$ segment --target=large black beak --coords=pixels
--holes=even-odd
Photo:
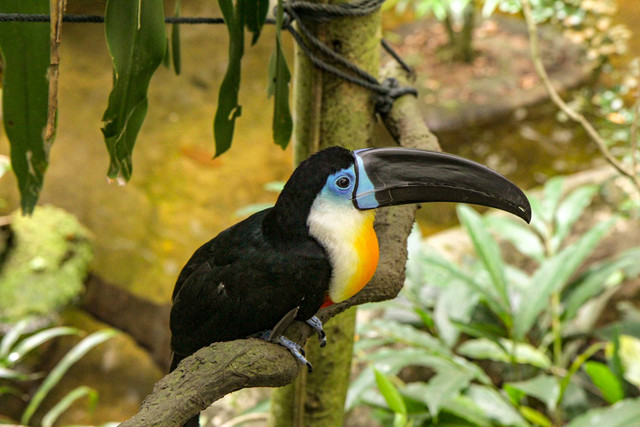
[[[489,168],[474,162],[451,154],[406,148],[374,148],[353,151],[356,162],[357,181],[352,200],[356,208],[363,210],[387,206],[413,203],[442,201],[470,203],[497,208],[515,214],[527,222],[531,220],[531,207],[524,193],[514,184]]]

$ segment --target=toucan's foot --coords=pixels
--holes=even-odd
[[[305,351],[301,346],[285,337],[281,335],[276,338],[272,341],[281,345],[289,350],[294,357],[300,363],[307,366],[308,372],[312,372],[313,368],[311,364],[305,357]]]
[[[315,315],[306,321],[306,322],[316,333],[318,337],[320,343],[320,347],[324,347],[327,342],[325,333],[323,329],[323,325],[319,318]]]
[[[305,352],[302,346],[290,340],[282,335],[275,336],[272,330],[268,330],[254,335],[251,337],[256,337],[263,340],[279,344],[288,349],[290,352],[298,362],[306,366],[307,366],[309,372],[312,372],[313,368],[311,364],[305,357]]]

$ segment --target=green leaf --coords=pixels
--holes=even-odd
[[[457,213],[461,223],[470,237],[476,252],[479,256],[485,268],[490,274],[492,284],[501,299],[502,306],[506,307],[509,313],[509,297],[508,299],[505,277],[505,270],[499,248],[496,242],[490,235],[482,221],[482,217],[471,208],[465,205],[458,205],[457,209]]]
[[[474,403],[484,411],[484,413],[501,426],[526,426],[526,422],[516,409],[512,406],[508,400],[494,389],[489,387],[472,384],[466,394]]]
[[[442,407],[447,403],[459,396],[462,390],[466,389],[469,385],[474,376],[469,373],[452,369],[447,369],[439,371],[428,383],[420,382],[415,382],[408,385],[402,390],[402,394],[423,403],[427,406],[432,417],[437,417]]]
[[[545,354],[528,344],[524,343],[515,343],[515,351],[513,341],[504,339],[500,340],[502,347],[489,339],[480,338],[466,341],[459,346],[457,350],[459,354],[475,359],[486,359],[508,363],[512,362],[512,357],[516,363],[523,364],[527,364],[541,368],[546,369],[551,366],[551,362]]]
[[[580,217],[585,209],[590,203],[597,191],[597,186],[589,185],[578,188],[566,197],[562,202],[555,213],[555,231],[551,239],[551,244],[554,254],[559,248],[563,241],[569,233],[573,225]]]
[[[94,333],[88,336],[81,341],[70,350],[51,371],[36,391],[23,413],[21,420],[22,424],[27,425],[35,412],[44,399],[54,386],[58,384],[70,367],[74,364],[93,348],[118,334],[116,330],[106,329]]]
[[[501,216],[487,216],[485,219],[486,223],[494,230],[500,234],[500,236],[508,241],[521,253],[530,257],[541,263],[545,258],[544,247],[538,235],[531,230],[529,226],[515,221],[510,218]]]
[[[157,0],[108,0],[106,5],[105,22],[106,39],[113,63],[115,80],[103,118],[103,126],[102,130],[110,157],[108,176],[113,179],[129,181],[132,171],[132,154],[136,138],[144,120],[148,106],[147,93],[150,79],[157,68],[162,62],[167,44],[165,32],[163,3]]]
[[[534,425],[544,427],[552,427],[553,423],[546,416],[540,412],[532,408],[525,406],[520,406],[520,412],[525,418],[527,420],[533,423]]]
[[[507,385],[508,386],[530,396],[534,397],[544,403],[549,411],[552,412],[555,410],[560,391],[560,386],[556,377],[549,375],[542,374],[524,381],[507,383],[504,385],[506,390]]]
[[[500,2],[500,0],[486,0],[482,8],[482,15],[485,19],[490,17],[494,12],[496,8]]]
[[[60,336],[71,335],[78,335],[82,332],[78,329],[69,327],[56,327],[52,328],[46,329],[31,336],[23,340],[17,345],[14,348],[11,352],[8,357],[11,363],[15,363],[25,357],[29,352],[38,347],[47,341]]]
[[[86,396],[89,396],[89,404],[90,408],[95,407],[98,397],[97,391],[96,390],[86,386],[79,386],[68,393],[53,406],[44,416],[41,423],[42,427],[52,427],[56,420],[76,401]]]
[[[530,225],[540,236],[545,237],[550,237],[550,230],[544,220],[544,217],[542,205],[539,199],[535,195],[531,194],[526,194],[530,204],[532,212],[532,216]]]
[[[538,316],[548,305],[549,297],[553,292],[562,290],[565,285],[617,219],[613,218],[609,220],[599,223],[588,231],[576,242],[553,257],[545,261],[535,273],[531,279],[531,284],[522,297],[523,302],[516,312],[514,318],[514,335],[517,340],[522,340],[526,334],[535,322]]]
[[[402,414],[406,416],[407,412],[406,406],[403,399],[395,385],[383,374],[374,368],[374,373],[377,386],[389,407],[394,413]]]
[[[48,81],[47,77],[50,60],[49,42],[50,28],[48,23],[3,22],[0,26],[0,47],[3,65],[2,78],[2,116],[7,137],[10,143],[12,168],[17,178],[21,197],[21,205],[23,213],[28,214],[32,212],[38,200],[48,162],[50,148],[44,139],[43,134],[47,122],[48,106]],[[0,3],[0,13],[18,13],[49,14],[49,0],[5,0]]]
[[[635,425],[640,418],[640,398],[623,400],[609,407],[603,408],[592,409],[580,416],[572,420],[566,427],[602,427],[604,424],[607,427],[627,427]]]
[[[439,293],[434,312],[435,322],[439,336],[445,343],[449,347],[453,347],[458,340],[461,331],[454,322],[466,323],[470,321],[473,310],[477,305],[479,295],[471,289],[458,281],[453,281]]]
[[[623,399],[624,397],[624,393],[622,385],[611,371],[607,365],[597,362],[589,361],[584,363],[583,368],[593,383],[601,392],[604,399],[609,403],[614,403]]]
[[[636,276],[638,272],[634,271],[638,264],[638,259],[640,259],[640,248],[633,248],[618,255],[614,259],[597,264],[591,267],[576,280],[576,285],[571,287],[571,289],[563,299],[564,311],[563,316],[565,320],[573,319],[586,301],[598,294],[609,285],[609,279],[617,275],[622,271],[626,273],[620,279],[630,276]]]
[[[545,184],[543,191],[544,196],[542,202],[542,216],[547,224],[551,224],[554,216],[559,204],[562,194],[562,189],[564,181],[563,177],[558,176],[550,178]]]
[[[380,319],[376,319],[371,322],[371,325],[377,333],[393,338],[396,341],[410,346],[414,348],[424,348],[434,354],[451,355],[450,350],[437,339],[425,332],[419,330],[411,326],[388,320]]]
[[[272,127],[274,141],[284,149],[288,144],[291,137],[293,125],[289,104],[289,84],[291,79],[291,75],[282,49],[281,30],[283,19],[283,15],[282,0],[279,0],[276,18],[276,46],[269,63],[269,81],[268,92],[269,96],[274,95],[274,111]]]
[[[171,51],[174,71],[176,75],[179,75],[181,71],[181,57],[180,34],[180,24],[172,24],[171,43]],[[174,17],[180,17],[181,0],[176,0],[174,8]]]
[[[35,374],[27,374],[11,369],[0,367],[0,379],[12,380],[23,381],[29,381],[37,379],[42,377],[42,375],[37,373]]]
[[[488,417],[468,396],[463,395],[459,395],[447,402],[443,405],[442,410],[450,413],[469,422],[474,426],[481,427],[491,427],[492,423]]]
[[[238,95],[241,77],[241,62],[244,51],[244,25],[242,4],[244,0],[239,0],[235,9],[232,0],[218,0],[219,5],[226,23],[229,36],[229,57],[227,69],[219,91],[217,112],[214,121],[214,132],[216,148],[215,156],[218,157],[229,149],[232,142],[236,117],[241,116],[241,107],[238,103]]]
[[[257,42],[266,19],[269,7],[269,0],[245,0],[241,2],[244,9],[244,13],[246,28],[253,33],[253,36],[251,44],[253,45]]]

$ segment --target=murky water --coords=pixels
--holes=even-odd
[[[62,45],[59,124],[50,166],[41,200],[68,209],[96,234],[96,254],[92,269],[102,277],[156,301],[168,301],[177,273],[196,247],[238,220],[233,212],[251,203],[274,201],[275,195],[263,189],[265,183],[288,178],[292,155],[273,144],[270,137],[271,103],[266,97],[266,61],[272,48],[273,32],[267,27],[261,43],[247,50],[244,62],[241,96],[243,115],[237,123],[236,136],[232,150],[213,161],[212,122],[219,83],[225,71],[227,44],[226,29],[222,26],[183,26],[183,74],[177,78],[170,70],[162,68],[151,81],[149,111],[134,152],[134,173],[131,182],[123,187],[106,182],[108,158],[100,130],[100,122],[111,86],[111,70],[101,25],[64,25]],[[554,107],[543,106],[519,113],[518,119],[499,121],[494,125],[439,135],[444,150],[478,160],[503,173],[525,187],[534,187],[555,173],[570,173],[590,166],[595,149],[580,130],[570,124],[556,122]],[[450,205],[443,204],[423,209],[420,214],[421,224],[426,231],[440,229],[456,219]],[[633,28],[640,19],[640,3],[636,0],[619,0],[622,10],[617,19]],[[9,211],[18,207],[14,178],[8,176],[0,184],[0,194],[8,200]],[[212,5],[185,3],[183,16],[218,16]],[[69,11],[75,13],[100,13],[100,2],[82,2]],[[111,408],[111,419],[121,418],[135,409],[137,403],[128,402],[121,411]],[[640,55],[640,37],[630,41],[630,56]],[[7,140],[0,133],[0,153],[8,153]],[[86,376],[85,383],[95,384],[102,374],[94,370],[94,377]],[[99,405],[110,405],[104,398]]]

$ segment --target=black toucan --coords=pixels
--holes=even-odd
[[[259,212],[222,232],[197,250],[180,273],[174,290],[170,324],[172,334],[171,347],[174,353],[171,369],[175,369],[179,361],[213,342],[234,340],[267,332],[264,336],[289,348],[299,360],[309,366],[297,345],[278,335],[269,337],[269,331],[288,314],[294,313],[297,320],[306,321],[322,335],[322,327],[315,315],[322,306],[346,300],[364,287],[374,274],[378,261],[378,243],[373,227],[375,208],[403,204],[438,201],[463,202],[494,207],[514,214],[529,222],[531,215],[529,203],[520,189],[505,178],[480,164],[449,154],[405,148],[376,148],[351,151],[337,146],[316,153],[298,166],[284,187],[274,207]]]

